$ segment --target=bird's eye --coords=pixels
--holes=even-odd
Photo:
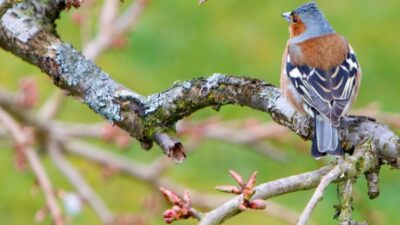
[[[292,21],[293,23],[297,23],[298,21],[298,19],[295,15],[293,18],[292,16]]]

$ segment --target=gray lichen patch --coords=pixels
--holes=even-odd
[[[24,43],[25,43],[36,34],[39,30],[38,26],[34,20],[27,16],[14,9],[10,9],[3,15],[2,20],[3,25],[8,32],[9,32],[20,41]]]
[[[171,110],[173,110],[180,105],[176,103],[176,100],[179,100],[182,95],[185,91],[189,91],[193,85],[189,82],[175,82],[172,87],[168,91],[155,94],[151,95],[146,98],[145,115],[150,114],[160,109],[167,113]]]
[[[201,90],[200,89],[200,94],[203,95],[208,94],[212,88],[214,88],[218,87],[218,85],[225,77],[225,75],[218,73],[214,73],[213,75],[208,78],[207,79],[205,85],[204,84]]]
[[[282,114],[288,118],[294,117],[293,116],[296,112],[295,110],[284,97],[280,97],[276,99],[276,105],[278,105],[280,110]],[[272,108],[271,103],[273,101],[268,101],[270,105],[269,104],[268,108]]]
[[[58,79],[59,85],[64,86],[64,88],[73,92],[79,92],[84,102],[94,111],[110,121],[112,123],[122,121],[122,117],[120,111],[120,105],[113,101],[115,92],[120,86],[109,78],[108,74],[104,72],[93,63],[92,61],[88,60],[69,45],[63,43],[53,46],[56,53],[56,61],[58,68]]]
[[[141,103],[144,102],[145,98],[142,96],[129,90],[124,88],[120,88],[114,93],[114,97],[115,97],[121,100],[127,100],[132,101],[137,103]]]
[[[373,127],[375,132],[374,136],[375,140],[372,144],[374,145],[374,149],[380,149],[380,153],[382,158],[388,160],[393,159],[400,154],[400,149],[398,149],[397,143],[399,140],[398,136],[393,132],[388,130],[386,125],[381,125],[379,126],[371,126],[367,129],[372,130]]]

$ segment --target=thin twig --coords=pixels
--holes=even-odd
[[[268,199],[280,195],[292,192],[311,189],[317,186],[321,183],[321,179],[325,176],[325,181],[323,181],[318,190],[314,194],[312,202],[308,204],[310,209],[315,206],[317,199],[319,199],[320,194],[324,189],[325,183],[329,183],[333,176],[337,178],[343,173],[355,175],[373,169],[376,165],[375,163],[376,157],[371,151],[371,147],[368,141],[355,149],[354,153],[345,160],[334,167],[324,167],[318,170],[289,177],[283,178],[260,185],[255,188],[255,193],[252,199]],[[239,207],[242,200],[242,195],[234,198],[215,209],[205,214],[205,215],[199,225],[215,225],[220,224],[231,217],[240,213]],[[304,220],[308,219],[309,213],[305,214],[303,213]]]
[[[198,4],[199,2],[199,5],[203,4],[207,2],[207,0],[199,0]]]
[[[68,123],[61,121],[53,121],[55,122],[51,122],[51,126],[52,130],[61,136],[70,137],[78,137],[101,138],[104,128],[107,124],[102,122],[100,123],[88,124],[80,123],[76,123],[68,122]]]
[[[286,160],[286,155],[284,151],[262,142],[264,140],[277,140],[282,139],[285,135],[289,134],[289,130],[275,123],[267,122],[269,123],[260,123],[247,126],[241,121],[232,120],[228,121],[220,121],[214,118],[196,123],[184,120],[179,122],[176,129],[178,134],[186,134],[198,139],[205,137],[225,141],[230,143],[246,145],[256,150],[262,154],[274,160],[282,162]]]
[[[252,199],[267,199],[288,193],[310,189],[316,186],[320,180],[322,176],[328,173],[332,168],[330,167],[324,167],[317,170],[296,175],[279,179],[273,181],[258,185],[255,189],[255,193]],[[235,197],[216,208],[211,211],[206,213],[199,225],[215,225],[220,224],[224,221],[242,212],[238,209],[242,201],[242,195]],[[267,208],[268,211],[268,205]]]
[[[40,120],[44,122],[52,119],[56,116],[59,111],[61,107],[62,101],[63,103],[64,96],[60,90],[56,90],[45,102],[42,107],[38,110],[38,115],[40,118]]]
[[[128,160],[123,157],[116,155],[98,147],[79,141],[68,141],[66,144],[66,150],[71,153],[76,154],[87,159],[104,165],[107,164],[119,170],[153,185],[156,189],[159,187],[164,187],[168,189],[173,190],[177,193],[182,193],[186,190],[190,193],[191,199],[196,206],[202,208],[214,209],[228,200],[228,198],[216,195],[201,193],[176,184],[170,180],[162,177],[163,172],[165,172],[168,166],[172,165],[170,161],[165,160],[165,156],[156,160],[150,165],[146,166],[132,160]],[[271,202],[269,200],[266,213],[274,217],[278,218],[291,224],[295,224],[297,220],[299,213],[285,207],[277,203]],[[266,189],[273,186],[266,186]]]
[[[361,174],[375,169],[378,165],[376,164],[377,158],[372,152],[371,145],[369,142],[365,142],[356,147],[352,155],[344,160],[338,157],[338,164],[328,173],[322,179],[310,200],[304,210],[299,219],[298,225],[305,225],[309,219],[313,210],[317,204],[322,198],[325,190],[329,184],[335,181],[341,177],[339,176],[345,175],[347,179],[350,179],[356,177]]]
[[[92,189],[78,171],[66,160],[61,152],[57,143],[53,140],[49,140],[47,147],[52,160],[53,160],[54,164],[66,177],[69,181],[75,188],[83,199],[88,202],[98,216],[104,224],[109,225],[114,224],[114,217],[112,212],[108,208],[102,200]]]
[[[114,22],[117,16],[118,12],[118,4],[121,2],[118,0],[106,0],[108,1],[104,1],[103,4],[102,10],[100,14],[99,24],[98,25],[99,33],[102,33],[108,31],[106,30],[113,26],[113,22]]]
[[[379,169],[375,170],[377,171],[370,171],[366,173],[365,174],[366,179],[367,181],[368,191],[368,195],[370,199],[374,199],[378,197],[380,193],[379,184]]]
[[[52,216],[53,221],[55,225],[63,225],[62,213],[58,205],[52,185],[50,180],[36,152],[33,148],[27,145],[28,137],[16,122],[6,113],[0,106],[0,120],[8,131],[12,135],[19,147],[23,148],[23,151],[29,163],[34,174],[37,179],[39,184],[43,191],[46,199],[46,203],[49,210]]]
[[[365,107],[356,109],[351,111],[352,114],[361,115],[374,118],[378,121],[380,121],[388,125],[393,128],[400,129],[400,113],[396,112],[383,112],[379,103],[377,102],[371,102]]]
[[[97,34],[93,39],[88,41],[84,39],[83,48],[83,53],[88,59],[94,60],[100,55],[107,46],[111,45],[114,35],[114,24],[118,11],[118,6],[119,0],[108,0],[103,2],[103,6],[100,15],[98,26],[98,30]],[[85,23],[83,28],[88,28]],[[86,23],[90,23],[88,19]]]
[[[79,155],[86,158],[104,165],[113,165],[116,169],[120,169],[127,173],[132,175],[142,180],[146,181],[151,180],[153,175],[154,171],[149,170],[145,165],[138,162],[133,162],[129,160],[124,157],[113,154],[108,151],[102,150],[101,147],[94,146],[84,142],[80,141],[68,141],[64,143],[65,150],[74,154]]]
[[[124,12],[117,20],[115,26],[116,24],[116,34],[117,36],[122,34],[130,30],[131,30],[137,25],[139,17],[141,16],[145,8],[149,1],[150,0],[135,0]]]
[[[94,60],[107,48],[111,45],[115,37],[118,37],[132,29],[136,26],[138,19],[141,15],[144,9],[147,4],[148,0],[136,0],[126,9],[122,15],[117,18],[115,14],[116,8],[114,0],[108,0],[111,2],[105,4],[103,8],[99,30],[97,36],[87,43],[83,50],[83,54],[89,59]],[[106,8],[106,6],[111,5],[112,3],[112,8]]]
[[[298,225],[306,225],[310,217],[313,210],[317,204],[322,198],[324,194],[325,190],[328,186],[331,183],[339,177],[343,172],[340,167],[336,166],[336,167],[332,169],[329,173],[322,178],[312,197],[305,208],[301,215],[297,224]]]
[[[277,128],[276,126],[269,126],[270,123],[256,125],[254,129],[247,128],[242,125],[233,128],[228,125],[231,121],[217,122],[213,125],[209,126],[209,122],[207,120],[193,124],[190,122],[180,122],[177,126],[177,132],[179,136],[186,135],[190,137],[195,141],[200,141],[205,137],[225,141],[230,143],[247,145],[265,156],[277,161],[283,162],[287,161],[287,157],[284,151],[261,141],[266,140],[275,140],[282,138],[277,135],[282,135],[287,134],[289,130],[281,127]],[[51,126],[56,133],[61,136],[78,137],[87,137],[102,138],[104,128],[106,127],[106,123],[85,124],[81,123],[67,123],[59,121],[53,121]],[[186,151],[194,147],[186,141]],[[276,133],[270,132],[276,128]],[[255,137],[246,138],[252,135]],[[219,133],[220,130],[223,133]]]

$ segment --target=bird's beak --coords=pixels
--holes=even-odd
[[[281,14],[283,18],[289,22],[291,22],[291,12],[286,12]]]

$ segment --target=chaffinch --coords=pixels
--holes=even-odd
[[[343,150],[339,142],[338,131],[340,124],[340,119],[347,111],[355,99],[359,88],[361,76],[361,70],[354,51],[345,38],[335,32],[323,14],[318,8],[316,3],[312,2],[303,5],[291,12],[281,14],[289,23],[289,30],[290,36],[283,57],[281,77],[280,83],[284,94],[287,99],[299,112],[309,114],[314,120],[315,129],[311,153],[313,157],[318,158],[327,154],[336,155],[343,155]]]

